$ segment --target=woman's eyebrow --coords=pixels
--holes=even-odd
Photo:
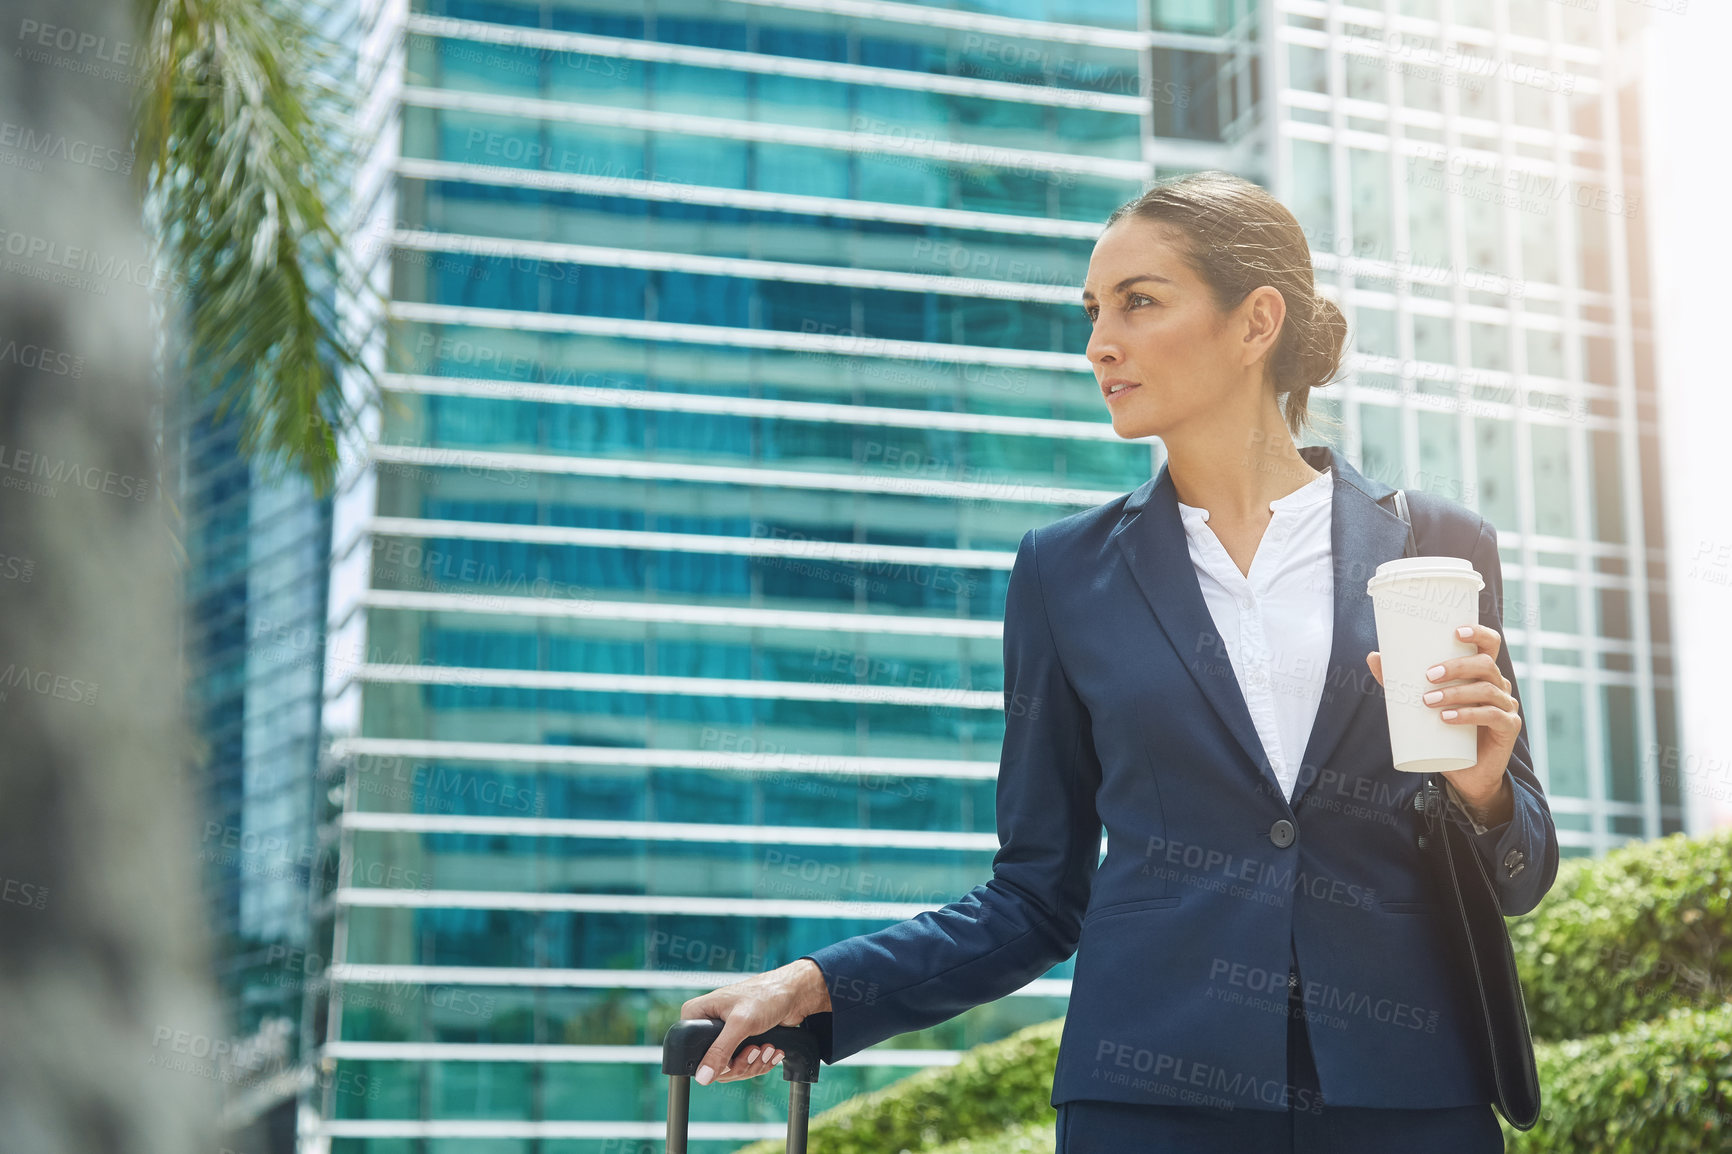
[[[1136,274],[1118,282],[1113,289],[1114,293],[1121,292],[1130,285],[1146,280],[1153,280],[1170,285],[1176,283],[1168,278],[1155,274]],[[1094,294],[1084,287],[1081,295],[1084,301],[1095,299]]]

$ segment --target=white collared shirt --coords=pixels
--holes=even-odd
[[[1330,469],[1301,488],[1270,503],[1272,518],[1258,545],[1248,574],[1243,574],[1207,523],[1208,511],[1179,502],[1192,562],[1220,639],[1199,652],[1228,658],[1277,780],[1290,800],[1322,696],[1333,641],[1332,504],[1334,470]]]

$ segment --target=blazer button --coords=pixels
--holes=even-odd
[[[1511,849],[1506,855],[1504,862],[1508,876],[1513,878],[1518,873],[1525,868],[1524,854],[1518,849]]]
[[[1269,838],[1275,846],[1285,848],[1293,843],[1296,833],[1294,824],[1286,819],[1279,819],[1270,827]]]

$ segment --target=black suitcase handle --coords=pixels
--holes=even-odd
[[[664,1037],[662,1072],[670,1076],[665,1154],[686,1154],[691,1080],[704,1056],[726,1027],[722,1019],[682,1019],[671,1025]],[[769,1045],[783,1051],[783,1079],[789,1083],[790,1102],[786,1154],[806,1154],[811,1084],[818,1080],[821,1061],[818,1039],[807,1026],[777,1026],[743,1040],[734,1056],[755,1045]]]

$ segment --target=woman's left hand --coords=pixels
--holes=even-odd
[[[1503,641],[1498,631],[1478,623],[1457,628],[1457,636],[1476,645],[1477,653],[1448,659],[1428,671],[1428,679],[1438,683],[1462,678],[1462,683],[1430,690],[1424,695],[1426,705],[1440,710],[1445,723],[1478,726],[1475,766],[1442,772],[1470,806],[1481,811],[1499,808],[1507,778],[1506,769],[1524,722],[1511,685],[1495,663]],[[1380,653],[1373,651],[1367,654],[1367,663],[1380,686],[1383,682]]]

